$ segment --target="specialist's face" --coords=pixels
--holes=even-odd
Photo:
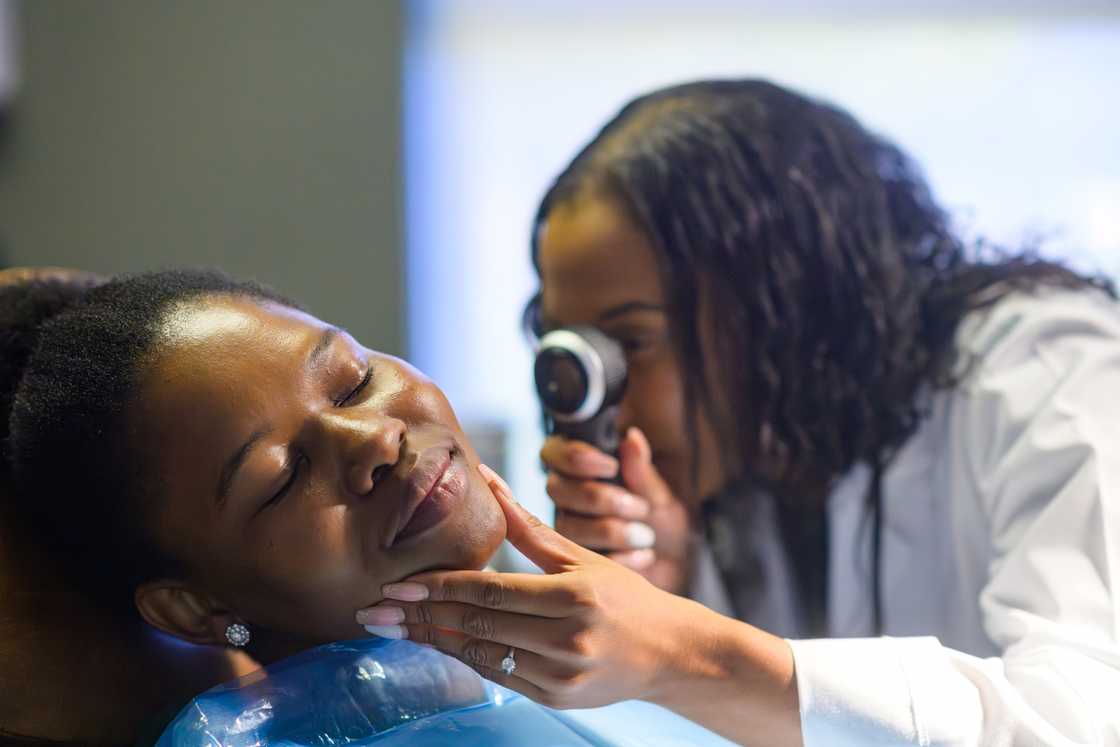
[[[434,384],[400,360],[365,349],[345,333],[303,313],[276,304],[218,297],[180,309],[140,391],[136,412],[141,434],[155,458],[164,503],[158,512],[157,541],[189,568],[189,582],[213,595],[251,625],[317,642],[362,636],[354,612],[381,600],[381,585],[431,568],[482,568],[506,534],[504,516],[476,469],[478,462],[445,397]]]
[[[628,382],[620,410],[620,430],[634,425],[643,431],[652,445],[654,463],[679,498],[693,506],[724,483],[724,475],[711,422],[699,411],[699,443],[690,442],[686,425],[684,385],[677,351],[671,339],[666,293],[662,285],[654,247],[645,235],[612,199],[583,195],[552,209],[539,236],[539,262],[541,286],[541,316],[545,329],[578,324],[593,325],[620,342],[626,352]],[[693,459],[697,460],[698,484],[693,486],[690,469]]]

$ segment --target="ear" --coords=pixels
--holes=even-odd
[[[164,632],[191,643],[205,645],[225,645],[225,629],[232,623],[240,621],[226,607],[213,598],[189,588],[181,582],[164,580],[144,583],[136,589],[134,600],[139,613],[147,623]]]

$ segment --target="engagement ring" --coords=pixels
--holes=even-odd
[[[517,665],[514,656],[514,648],[510,647],[505,657],[500,664],[501,670],[507,675],[511,675],[515,670]]]

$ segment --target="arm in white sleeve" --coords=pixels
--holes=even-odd
[[[946,508],[971,505],[977,521],[986,521],[991,544],[986,581],[979,601],[986,633],[1002,655],[983,660],[942,646],[935,637],[792,641],[805,747],[884,744],[1021,747],[1083,745],[1120,746],[1120,318],[1114,307],[1065,295],[1042,303],[1042,311],[1021,304],[1017,313],[993,314],[989,349],[954,397],[949,444],[962,475],[952,483],[960,494],[945,497]]]

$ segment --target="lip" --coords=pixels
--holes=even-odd
[[[393,533],[387,544],[388,548],[421,534],[438,524],[449,515],[457,502],[466,491],[466,475],[455,448],[446,446],[428,449],[421,453],[406,477],[401,505]]]

